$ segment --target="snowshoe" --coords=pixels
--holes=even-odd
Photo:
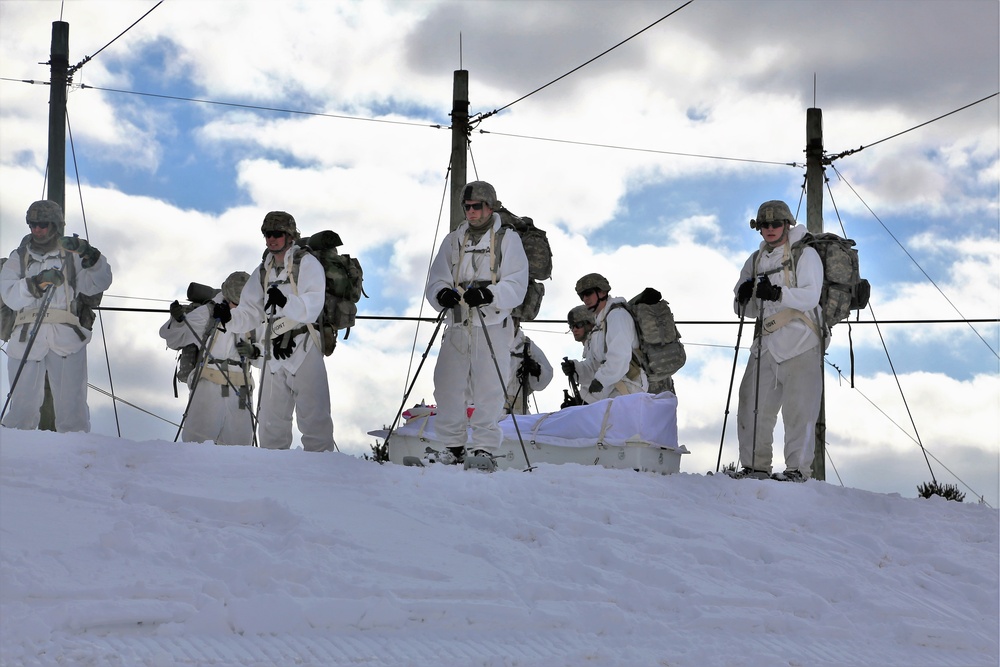
[[[786,470],[783,472],[778,472],[771,475],[771,479],[778,481],[785,481],[802,483],[806,481],[806,479],[800,471],[796,470]]]
[[[770,478],[771,474],[767,471],[757,470],[745,467],[740,470],[725,470],[723,473],[735,479],[742,479],[746,478],[762,480]]]
[[[472,451],[471,455],[466,456],[464,463],[464,470],[474,469],[486,472],[494,472],[497,468],[497,464],[495,459],[490,452],[480,449]]]
[[[456,448],[445,448],[440,451],[428,446],[422,459],[422,464],[433,463],[437,463],[445,465],[455,465],[464,461],[464,448],[454,447]]]
[[[415,456],[404,456],[403,461],[404,466],[419,467],[425,467],[424,462],[419,458]]]

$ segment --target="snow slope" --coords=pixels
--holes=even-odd
[[[369,462],[338,453],[320,454],[1,430],[0,448],[0,664],[135,667],[300,665],[545,667],[835,666],[997,666],[999,613],[998,511],[973,504],[882,495],[815,482],[796,484],[685,474],[662,476],[571,465],[487,474],[450,467],[412,468]]]

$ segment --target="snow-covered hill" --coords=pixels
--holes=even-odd
[[[344,455],[119,440],[105,437],[2,430],[0,436],[0,662],[4,667],[42,665],[121,667],[312,665],[467,667],[686,667],[755,665],[845,666],[997,666],[1000,630],[998,512],[983,506],[876,494],[817,482],[795,484],[684,474],[661,476],[570,465],[489,474],[442,466],[423,469],[378,464]]]

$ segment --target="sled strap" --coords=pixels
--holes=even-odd
[[[604,447],[604,441],[609,425],[613,401],[608,399],[599,435],[597,439],[597,447]]]

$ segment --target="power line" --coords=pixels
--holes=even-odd
[[[122,94],[129,94],[157,98],[246,109],[285,113],[290,114],[311,116],[389,124],[421,127],[437,129],[444,129],[442,125],[359,117],[335,114],[324,113],[238,103],[217,101],[204,99],[116,89],[81,84],[80,89],[89,89]]]
[[[479,129],[478,133],[516,138],[583,146],[628,151],[677,156],[761,164],[795,167],[805,166],[794,162],[783,162],[729,157],[687,153],[653,149],[641,148],[568,140],[490,131]]]
[[[948,297],[941,288],[929,275],[898,239],[875,213],[867,203],[841,173],[837,170],[835,165],[830,166],[842,181],[848,186],[858,199],[868,210],[890,236],[910,259],[920,271],[935,288],[952,308],[967,322],[963,314],[959,309]],[[1000,355],[980,333],[970,323],[969,326],[973,331],[994,355],[1000,359]]]
[[[67,73],[67,80],[71,80],[76,71],[81,68],[100,53],[130,30],[153,11],[161,5],[163,0],[160,1],[113,39],[102,47],[92,55],[87,56],[76,65],[68,68]]]
[[[935,118],[872,143],[868,145],[863,145],[856,149],[848,150],[837,154],[825,156],[822,163],[831,165],[833,161],[846,156],[852,155],[863,150],[910,132],[951,115],[959,112],[997,96],[1000,95],[1000,92],[996,92],[981,99],[944,114]]]
[[[500,108],[485,114],[478,115],[478,119],[470,119],[470,122],[479,122],[508,108],[581,69],[646,31],[687,6],[693,2],[693,0],[689,0],[683,5],[682,5],[661,18],[601,53],[566,73]]]

